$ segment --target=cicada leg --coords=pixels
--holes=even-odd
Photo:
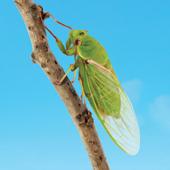
[[[84,93],[83,83],[81,77],[79,76],[80,85],[82,90],[81,99],[86,107],[86,102],[84,96],[85,98],[85,91]],[[83,100],[84,98],[84,102]]]
[[[55,22],[58,24],[59,24],[71,30],[73,29],[69,26],[65,24],[64,24],[55,18],[52,14],[48,13],[46,13],[47,17],[49,17]]]
[[[62,53],[68,56],[76,55],[75,54],[75,48],[74,47],[70,48],[71,43],[70,45],[70,39],[67,40],[66,45],[66,49],[65,47],[61,40],[46,26],[44,26],[45,28],[52,36],[56,41],[57,44]]]
[[[75,82],[76,78],[76,70],[74,70],[73,80],[72,78],[71,83],[73,84]]]
[[[54,83],[57,85],[61,85],[64,80],[69,73],[71,71],[75,71],[75,64],[71,64],[69,68],[67,70],[63,77],[59,80],[58,80]]]

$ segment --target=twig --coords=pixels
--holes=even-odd
[[[35,63],[39,64],[50,80],[59,94],[61,98],[64,102],[71,116],[73,121],[76,126],[85,145],[94,170],[109,170],[109,168],[101,146],[93,121],[91,114],[87,109],[78,96],[74,88],[68,78],[66,78],[62,85],[57,86],[54,82],[59,79],[65,74],[63,70],[56,60],[54,56],[50,50],[46,36],[45,30],[41,18],[42,8],[34,4],[32,0],[16,0],[15,3],[23,18],[28,30],[32,44],[33,51],[32,53],[32,57]]]

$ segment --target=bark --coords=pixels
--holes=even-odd
[[[40,65],[43,70],[53,85],[63,101],[69,112],[73,121],[77,128],[84,143],[86,148],[94,170],[108,170],[109,168],[99,139],[95,128],[91,114],[86,107],[82,102],[76,92],[69,79],[67,77],[61,85],[56,85],[55,82],[63,76],[64,72],[62,68],[56,60],[49,47],[42,19],[41,20],[42,14],[42,9],[31,0],[16,0],[15,3],[24,21],[28,31],[32,45],[33,52],[32,53],[32,57],[34,62]]]

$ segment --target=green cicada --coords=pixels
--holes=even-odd
[[[135,155],[138,151],[140,146],[140,136],[139,129],[134,111],[131,103],[121,86],[116,76],[110,61],[107,53],[103,46],[96,40],[88,34],[88,32],[84,30],[70,30],[69,37],[66,43],[66,48],[63,44],[47,27],[46,28],[53,36],[55,38],[59,48],[65,55],[75,56],[75,63],[70,66],[66,74],[70,71],[74,71],[79,68],[79,80],[82,87],[82,94],[84,94],[88,100],[97,116],[108,133],[113,141],[123,150],[127,153],[131,155]],[[66,75],[59,81],[55,83],[61,84],[64,79],[67,76]]]

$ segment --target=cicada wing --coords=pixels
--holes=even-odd
[[[127,96],[124,92],[119,83],[113,71],[114,70],[108,70],[98,66],[94,63],[91,63],[85,66],[86,80],[88,84],[88,90],[92,94],[88,99],[94,110],[108,133],[114,142],[123,150],[127,153],[131,155],[135,155],[138,151],[140,146],[140,134],[138,125],[134,111],[131,103]]]

